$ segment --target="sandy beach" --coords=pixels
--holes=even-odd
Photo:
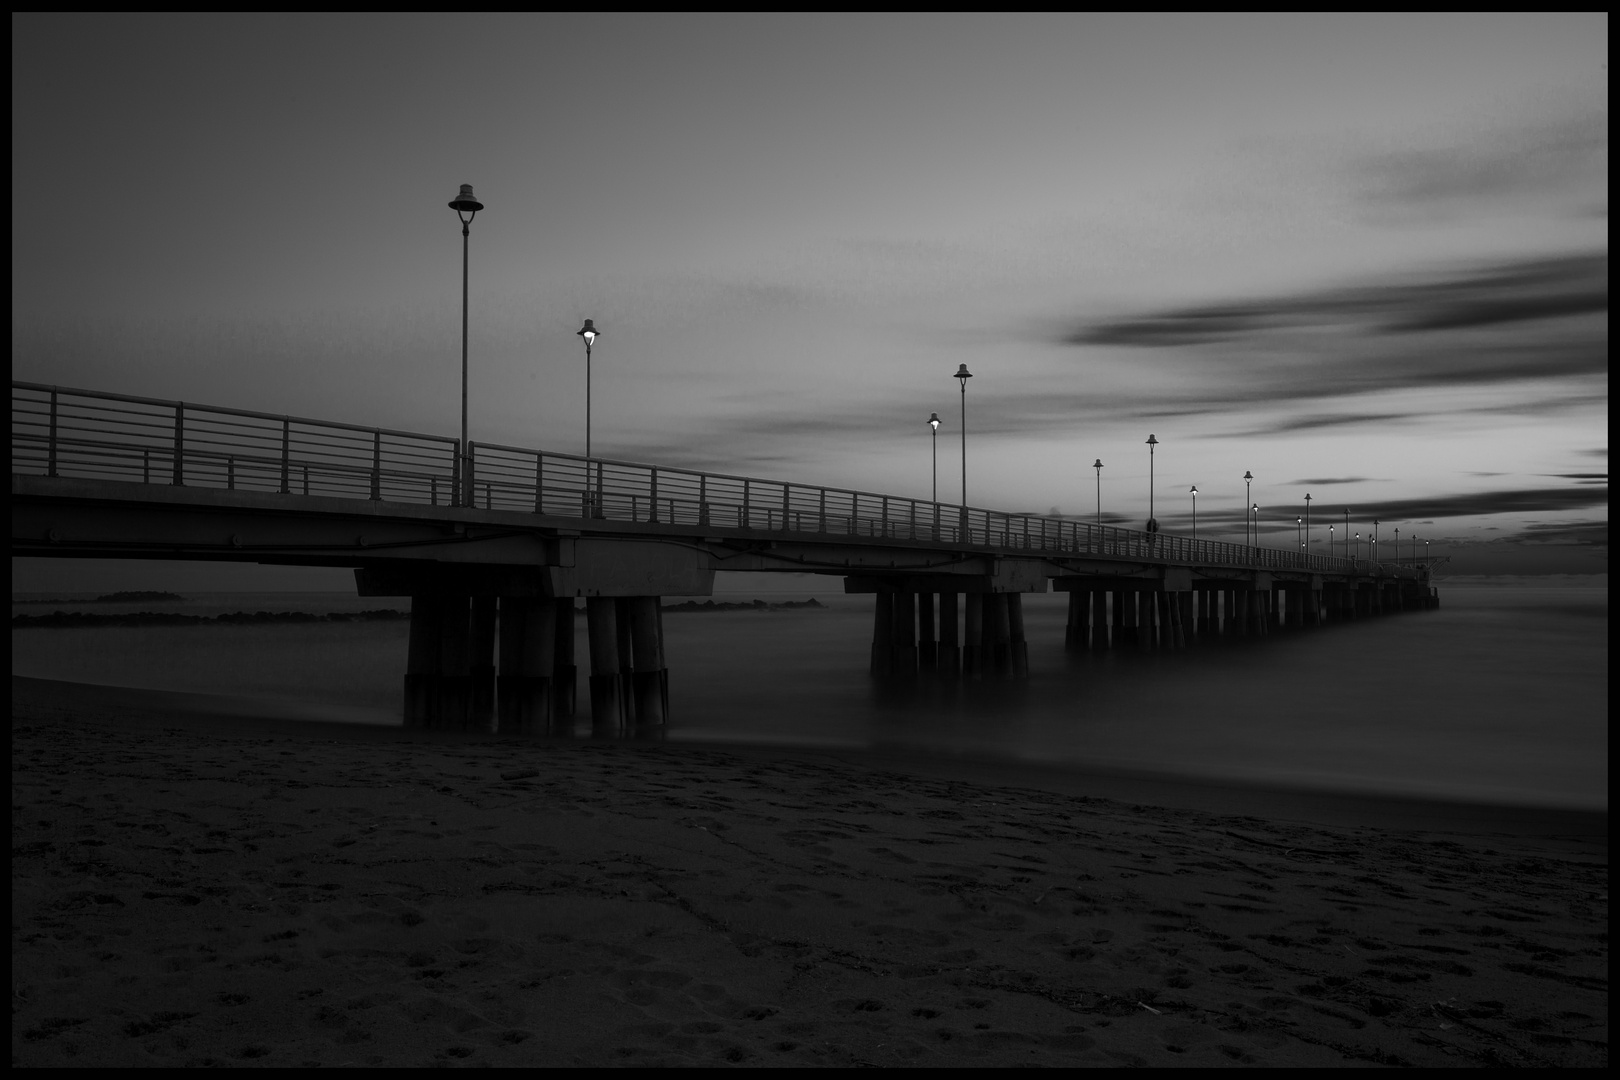
[[[1289,798],[1257,791],[1178,790],[1176,783],[783,749],[537,742],[172,711],[158,695],[13,679],[13,1066],[364,1065],[1512,1065],[1607,1065],[1608,857],[1606,816]]]

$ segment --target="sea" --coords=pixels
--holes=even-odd
[[[844,594],[836,577],[720,574],[716,601],[818,601],[821,607],[665,613],[670,684],[669,741],[861,749],[1271,785],[1317,791],[1607,811],[1607,575],[1440,580],[1440,607],[1248,640],[1204,639],[1181,651],[1075,653],[1064,650],[1065,594],[1026,595],[1024,605],[1030,668],[1028,678],[895,686],[869,676],[872,598]],[[233,699],[264,715],[381,725],[399,725],[409,622],[403,619],[308,623],[221,623],[12,629],[12,664],[15,675]],[[409,600],[336,593],[195,593],[178,600],[108,603],[87,594],[13,594],[12,614],[174,612],[197,615],[298,611],[320,614],[409,607]],[[588,656],[581,617],[578,656]],[[581,713],[589,711],[581,670]]]

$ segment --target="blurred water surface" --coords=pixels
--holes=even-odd
[[[1593,809],[1607,807],[1607,593],[1604,584],[1441,583],[1442,608],[1248,641],[1207,641],[1181,652],[1068,654],[1062,644],[1066,597],[1056,594],[1025,597],[1030,678],[946,686],[925,680],[909,690],[875,683],[867,676],[871,622],[870,598],[829,593],[837,580],[742,594],[772,601],[817,597],[825,610],[670,613],[665,618],[671,685],[670,739],[882,748],[1145,771],[1323,789]],[[288,715],[398,724],[409,624],[385,622],[13,630],[13,671],[24,676],[256,699]],[[408,607],[408,600],[325,593],[200,594],[180,602],[84,603],[89,597],[59,596],[44,605],[13,596],[13,613],[171,611],[210,615],[238,611],[347,611]],[[587,656],[581,617],[578,655]]]

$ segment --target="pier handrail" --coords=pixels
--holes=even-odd
[[[1067,518],[1020,514],[865,491],[469,441],[466,482],[473,506],[564,518],[689,527],[706,535],[745,534],[829,539],[852,537],[1053,558],[1097,556],[1167,564],[1381,575],[1396,572],[1391,564],[1107,526]],[[12,472],[436,505],[462,502],[457,438],[13,380],[12,387]]]

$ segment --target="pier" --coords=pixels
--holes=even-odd
[[[1175,650],[1215,637],[1255,637],[1438,605],[1430,563],[1351,559],[920,500],[900,496],[479,443],[443,436],[14,381],[12,385],[12,556],[208,560],[352,568],[361,596],[410,596],[412,608],[402,715],[408,725],[538,735],[570,732],[579,707],[576,620],[586,619],[586,696],[593,733],[611,736],[659,729],[670,717],[661,608],[663,597],[710,597],[716,572],[805,572],[842,578],[845,592],[873,596],[871,673],[891,680],[1017,678],[1029,673],[1022,598],[1026,593],[1068,593],[1065,645],[1074,650]]]

